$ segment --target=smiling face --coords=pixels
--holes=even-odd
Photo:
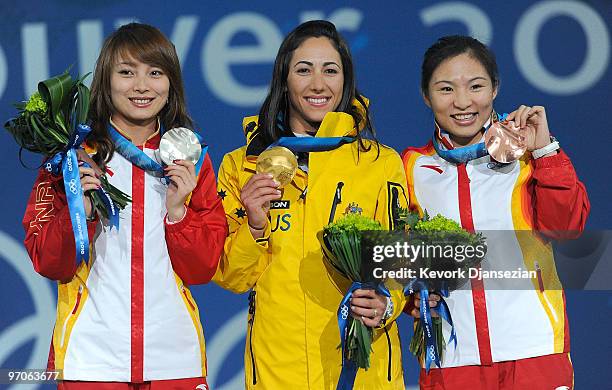
[[[336,110],[342,98],[344,79],[341,57],[327,37],[313,37],[305,40],[294,52],[289,65],[287,81],[287,91],[289,98],[289,123],[293,132],[300,133],[316,133],[318,127],[327,113]]]
[[[476,59],[467,53],[464,53],[443,61],[434,71],[428,86],[428,94],[424,98],[425,102],[432,110],[436,120],[442,129],[448,132],[451,140],[455,146],[462,146],[477,143],[482,135],[481,130],[493,111],[493,101],[497,94],[497,89],[494,85],[484,66]]]
[[[110,79],[111,93],[111,98],[114,109],[112,119],[121,129],[129,133],[139,133],[144,131],[150,134],[157,129],[157,116],[166,104],[168,100],[170,85],[169,79],[164,73],[161,68],[144,63],[130,57],[118,55],[117,60],[113,67]]]

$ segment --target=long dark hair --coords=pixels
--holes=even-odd
[[[480,62],[487,72],[492,82],[494,91],[500,84],[498,69],[494,53],[485,45],[476,39],[468,36],[454,35],[441,37],[425,52],[421,70],[421,91],[423,95],[429,97],[429,83],[434,72],[440,64],[446,60],[465,53]]]
[[[105,164],[111,159],[114,152],[114,145],[109,136],[107,129],[111,115],[115,110],[110,96],[111,84],[111,76],[115,63],[119,57],[132,57],[141,62],[161,68],[170,81],[170,87],[167,104],[163,107],[159,114],[160,123],[166,129],[183,126],[193,128],[193,121],[187,113],[182,76],[179,62],[174,45],[156,28],[149,25],[137,23],[131,23],[121,27],[109,36],[105,41],[98,58],[91,87],[90,118],[92,122],[92,131],[87,141],[94,145],[97,151],[95,161],[101,164]]]
[[[365,144],[364,139],[373,139],[378,149],[379,145],[366,101],[357,90],[352,58],[348,45],[338,32],[333,24],[327,21],[316,20],[305,22],[297,27],[285,37],[276,56],[270,89],[260,109],[258,125],[265,144],[269,145],[282,136],[292,136],[289,124],[289,100],[286,92],[289,67],[294,51],[306,40],[310,38],[327,37],[340,55],[344,76],[344,83],[341,101],[335,111],[350,114],[354,119],[360,150],[367,151],[372,147]],[[360,104],[361,108],[354,105],[355,100]],[[278,120],[282,120],[282,126],[278,126]]]

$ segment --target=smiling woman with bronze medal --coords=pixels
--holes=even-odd
[[[569,338],[563,292],[556,274],[550,239],[578,237],[583,230],[590,208],[584,185],[579,181],[570,160],[550,134],[545,107],[522,105],[507,114],[497,114],[492,107],[499,90],[499,75],[493,53],[478,40],[465,36],[448,36],[439,39],[425,54],[422,66],[421,90],[425,103],[433,112],[434,132],[431,142],[423,148],[407,148],[403,154],[412,208],[434,215],[439,213],[455,220],[467,231],[490,233],[509,231],[502,239],[487,238],[487,266],[500,267],[518,261],[520,268],[537,273],[537,280],[529,281],[530,288],[494,289],[487,280],[472,280],[468,289],[453,291],[447,299],[455,326],[458,344],[445,349],[440,369],[421,370],[420,388],[443,390],[466,389],[573,388],[573,371],[569,357]],[[411,314],[418,318],[420,310],[409,307]],[[417,309],[420,303],[417,296],[414,303]]]
[[[350,283],[325,265],[317,234],[328,224],[341,216],[343,210],[359,212],[378,221],[387,229],[392,222],[391,204],[406,205],[403,168],[397,153],[376,141],[367,102],[357,91],[349,48],[330,22],[312,21],[300,25],[285,38],[276,57],[270,91],[257,116],[244,118],[243,124],[247,145],[226,154],[220,167],[218,187],[224,203],[230,232],[215,280],[222,287],[239,293],[251,290],[245,352],[246,388],[290,389],[335,389],[341,377],[356,388],[404,389],[397,325],[393,322],[404,302],[402,291],[392,290],[389,298],[370,289],[359,289],[353,293],[351,315],[374,330],[370,369],[349,372],[343,362],[337,312]]]

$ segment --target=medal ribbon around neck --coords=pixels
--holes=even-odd
[[[356,137],[343,136],[345,137],[282,137],[270,145],[267,149],[276,146],[281,146],[286,148],[295,153],[300,152],[317,152],[333,150],[345,144],[351,143],[355,141]]]
[[[281,137],[265,149],[269,149],[275,146],[281,146],[286,148],[295,153],[304,152],[317,152],[334,150],[342,145],[354,142],[356,137],[343,136],[345,137]],[[286,132],[286,129],[284,125],[284,113],[279,113],[276,119],[276,124],[281,130]]]
[[[436,128],[432,139],[434,148],[440,157],[449,162],[456,164],[461,164],[489,155],[484,142],[457,148],[448,149],[441,145],[443,135],[448,133],[440,127],[436,120],[434,121]],[[506,113],[500,115],[493,111],[490,119],[487,125],[482,129],[486,132],[493,123],[497,121],[502,121],[509,115]]]
[[[108,130],[109,134],[115,145],[116,151],[134,165],[146,171],[154,172],[164,176],[164,170],[162,165],[144,153],[144,151],[135,146],[133,143],[123,136],[109,123]],[[202,148],[201,154],[195,165],[196,180],[199,179],[199,176],[208,147],[204,142],[202,138],[198,133],[194,132]],[[164,128],[160,124],[160,134],[164,133]],[[191,197],[190,195],[186,203],[188,203]],[[169,182],[167,178],[165,182]]]

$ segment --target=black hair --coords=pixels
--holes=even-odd
[[[378,148],[379,144],[377,140],[367,104],[357,89],[352,58],[349,47],[332,23],[322,20],[316,20],[302,23],[286,36],[281,45],[276,57],[269,92],[260,109],[258,126],[265,144],[269,145],[282,136],[292,136],[289,124],[289,99],[286,92],[289,67],[294,51],[306,40],[310,38],[326,37],[338,52],[341,59],[344,77],[344,82],[342,96],[339,104],[335,111],[350,114],[354,119],[360,150],[366,151],[370,149],[363,143],[364,138],[373,140]],[[356,99],[361,107],[353,105]]]
[[[428,48],[424,55],[421,71],[421,91],[424,96],[429,96],[429,83],[434,72],[440,64],[446,60],[457,56],[466,53],[481,63],[487,72],[493,84],[493,89],[497,88],[500,82],[499,78],[498,69],[494,53],[485,45],[476,39],[468,36],[456,35],[440,37],[435,44]]]

